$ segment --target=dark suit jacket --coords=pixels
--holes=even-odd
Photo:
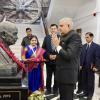
[[[48,64],[55,64],[55,61],[51,61],[49,58],[50,53],[51,54],[55,54],[54,55],[58,53],[56,51],[52,49],[51,40],[51,36],[49,35],[47,35],[44,39],[42,47],[43,48],[46,50],[45,58],[48,62],[45,63]],[[60,35],[56,35],[59,37],[60,37]]]
[[[80,59],[80,65],[83,66],[84,69],[84,67],[87,68],[91,69],[91,66],[96,66],[97,68],[100,62],[100,56],[99,58],[100,54],[100,52],[99,54],[100,50],[99,47],[100,49],[99,45],[93,42],[92,42],[88,50],[89,51],[86,51],[87,45],[88,44],[84,44],[82,47],[82,49]]]
[[[61,42],[61,46],[62,48],[58,54],[57,59],[56,63],[57,62],[56,77],[57,81],[62,83],[69,84],[74,84],[77,80],[79,66],[80,62],[80,58],[81,44],[81,39],[79,35],[73,30],[69,32],[66,36],[62,37]]]
[[[99,74],[100,72],[100,44],[98,48],[99,48],[97,51],[96,63],[96,67],[97,67]]]

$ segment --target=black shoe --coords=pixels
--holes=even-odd
[[[78,96],[83,94],[83,91],[79,92],[76,92],[77,97]]]
[[[77,94],[79,94],[83,91],[80,90],[79,89],[76,93]]]
[[[54,88],[53,87],[52,92],[55,96],[58,96],[59,92],[58,93],[58,88]]]
[[[82,94],[80,94],[79,97],[86,97],[88,96],[84,93]]]
[[[56,96],[58,96],[58,91],[53,91],[53,94]]]
[[[51,91],[46,90],[45,93],[45,95],[47,95],[51,94]]]
[[[88,97],[86,96],[81,97],[86,100],[88,100]]]
[[[92,96],[88,96],[87,99],[88,100],[92,100]]]
[[[73,98],[74,100],[78,100],[79,96],[78,98],[77,94],[73,94]]]

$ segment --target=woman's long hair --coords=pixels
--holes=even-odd
[[[37,41],[37,47],[40,47],[40,44],[38,39],[36,35],[32,35],[30,39],[31,42],[32,38],[35,38]]]

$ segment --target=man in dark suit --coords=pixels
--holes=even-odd
[[[21,51],[21,58],[23,54],[23,52],[25,47],[30,44],[30,40],[32,35],[32,29],[30,28],[26,28],[26,32],[27,36],[26,36],[22,39],[21,46],[22,46]],[[25,77],[26,73],[23,72],[23,77]],[[26,81],[26,83],[27,83],[27,82]]]
[[[80,64],[82,68],[83,72],[82,75],[83,73],[82,77],[83,75],[83,90],[84,94],[82,96],[85,98],[87,98],[87,100],[92,100],[92,98],[94,91],[94,83],[95,77],[94,72],[98,71],[97,70],[96,66],[98,62],[99,56],[99,45],[93,42],[93,36],[94,38],[93,33],[89,32],[87,32],[85,36],[85,38],[87,43],[82,46],[82,48],[80,60],[81,63]]]
[[[78,74],[78,80],[77,84],[78,82],[77,86],[77,90],[76,94],[79,95],[83,92],[83,91],[82,87],[83,89],[82,82],[82,68],[80,66]],[[82,30],[83,29],[80,28],[76,29],[76,31],[80,36],[81,38],[82,36]],[[82,38],[81,39],[82,41]]]
[[[73,27],[73,23],[71,18],[64,18],[59,21],[59,29],[61,33],[61,36],[62,34],[61,40],[55,35],[52,36],[52,41],[55,46],[56,46],[57,54],[58,52],[57,57],[56,63],[57,61],[56,75],[56,79],[59,85],[60,99],[61,100],[73,100],[73,95],[75,83],[77,82],[78,71],[80,62],[80,58],[81,44],[81,39],[79,35],[73,30],[72,31]]]
[[[54,81],[53,90],[53,94],[56,94],[57,96],[58,92],[58,87],[57,83],[55,79],[56,65],[55,61],[56,57],[55,46],[53,45],[51,40],[52,34],[54,34],[58,36],[60,35],[57,35],[58,31],[58,26],[55,24],[51,24],[50,27],[50,32],[44,39],[42,47],[46,50],[47,54],[46,59],[47,59],[46,66],[46,72],[47,76],[46,81],[46,94],[51,94],[52,90],[51,92],[52,78],[53,73],[54,75]]]

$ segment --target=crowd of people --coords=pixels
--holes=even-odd
[[[78,97],[82,97],[86,99],[87,100],[92,100],[92,99],[94,92],[95,72],[99,73],[100,67],[100,46],[92,41],[95,34],[91,32],[87,32],[85,35],[86,43],[82,45],[81,34],[81,29],[74,30],[73,27],[73,22],[71,18],[63,18],[59,21],[59,25],[53,24],[50,25],[50,33],[45,37],[43,42],[42,47],[40,47],[38,39],[32,32],[31,28],[26,28],[26,30],[27,36],[23,38],[21,45],[22,45],[22,53],[21,55],[22,59],[25,63],[26,67],[28,71],[28,85],[29,93],[33,93],[38,90],[39,91],[44,90],[44,79],[43,70],[44,62],[46,65],[46,76],[47,74],[46,81],[46,88],[45,95],[52,94],[56,96],[60,93],[60,100],[73,100],[74,96],[74,92],[77,81],[78,83],[78,89],[76,93]],[[54,74],[54,81],[53,90],[52,87],[52,77]],[[99,81],[99,85],[100,87],[100,83]]]

